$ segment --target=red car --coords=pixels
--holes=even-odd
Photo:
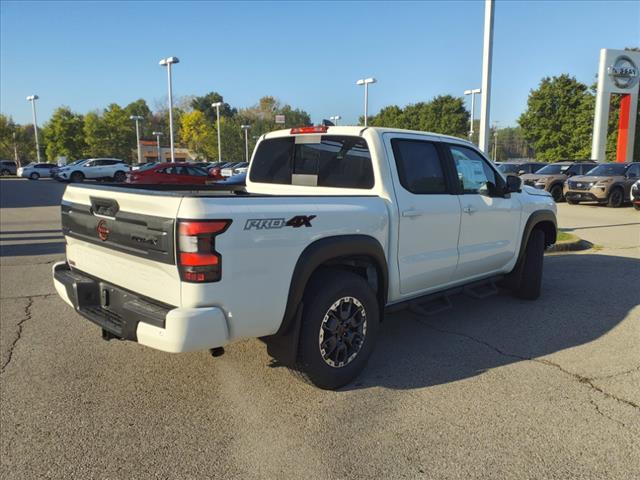
[[[137,170],[129,172],[125,183],[140,184],[176,184],[199,185],[215,183],[215,181],[223,178],[220,174],[216,175],[215,172],[208,172],[204,169],[188,163],[179,162],[173,163],[163,163],[155,164],[147,168],[143,167]]]

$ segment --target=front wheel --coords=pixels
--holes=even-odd
[[[76,183],[80,183],[84,181],[84,174],[81,172],[76,172],[73,172],[70,177],[71,182]]]
[[[335,269],[329,269],[314,275],[305,292],[301,331],[297,364],[297,369],[305,379],[323,389],[337,389],[352,381],[364,368],[374,346],[378,331],[380,319],[379,305],[376,296],[369,285],[362,277],[347,271]]]
[[[542,279],[545,241],[545,236],[543,231],[537,229],[532,231],[527,243],[526,249],[519,268],[521,271],[519,272],[520,282],[514,293],[519,298],[530,300],[535,300],[540,296]]]
[[[613,208],[618,208],[622,205],[624,197],[623,196],[623,190],[619,188],[615,188],[611,190],[607,199],[607,206]]]
[[[553,198],[556,203],[561,202],[563,199],[563,193],[562,186],[558,184],[551,187],[550,192]]]
[[[29,178],[32,180],[37,180],[41,177],[40,176],[37,172],[34,172],[30,174]]]

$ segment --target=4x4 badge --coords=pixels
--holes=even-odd
[[[111,232],[109,228],[107,227],[106,222],[105,220],[100,220],[96,228],[97,233],[100,240],[105,241],[107,240],[109,235]]]

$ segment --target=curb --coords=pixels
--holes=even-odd
[[[548,247],[545,253],[551,253],[573,251],[581,251],[590,249],[594,246],[592,243],[582,239],[579,239],[574,241],[559,242]]]

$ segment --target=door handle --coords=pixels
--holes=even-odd
[[[402,216],[405,217],[415,217],[420,216],[424,214],[424,212],[422,211],[411,209],[407,210],[402,211]]]
[[[467,206],[463,208],[463,210],[466,213],[471,215],[472,214],[478,211],[476,209],[470,205]]]

